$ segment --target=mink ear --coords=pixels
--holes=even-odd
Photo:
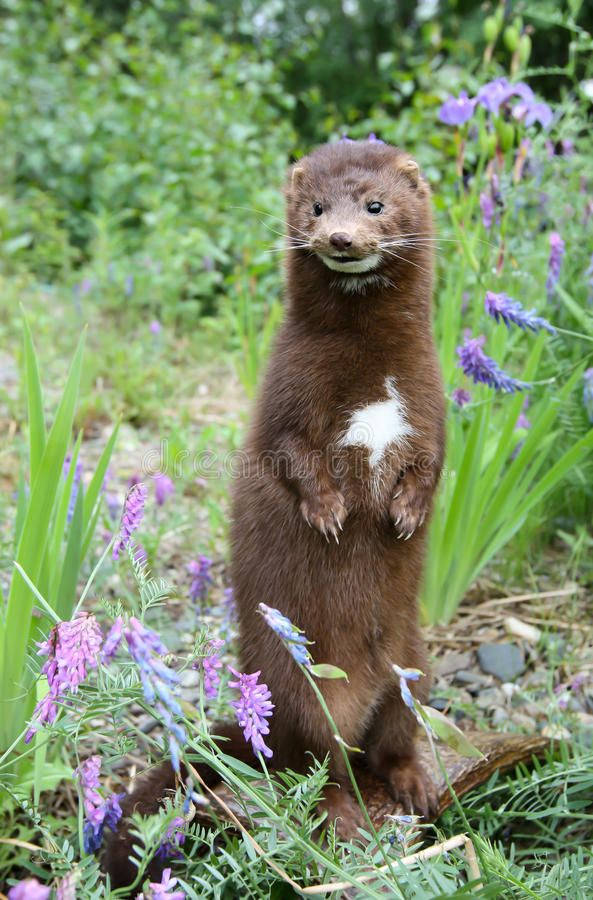
[[[419,185],[420,175],[419,166],[414,160],[408,159],[399,166],[398,165],[398,170],[407,176],[415,187]]]
[[[297,188],[299,184],[302,180],[305,174],[305,169],[301,166],[297,165],[292,169],[291,178],[291,188]]]

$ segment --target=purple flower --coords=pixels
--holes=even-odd
[[[182,717],[183,713],[175,695],[178,688],[179,677],[173,670],[162,662],[160,657],[167,654],[167,649],[155,632],[145,626],[135,617],[130,617],[129,624],[124,633],[130,654],[138,666],[145,699],[150,706],[154,705],[167,730],[172,763],[177,772],[180,767],[179,760],[180,746],[186,742],[185,730],[174,720],[173,716]]]
[[[529,100],[529,101],[517,103],[514,107],[512,113],[515,119],[522,120],[525,126],[529,127],[536,122],[540,123],[544,129],[547,129],[553,120],[553,115],[551,109],[546,103]]]
[[[153,335],[157,335],[161,333],[162,329],[161,323],[155,319],[150,322],[150,330]]]
[[[80,284],[80,292],[83,296],[89,293],[93,289],[93,284],[92,280],[88,278],[84,278]]]
[[[467,404],[471,402],[471,396],[470,392],[465,389],[461,388],[455,388],[452,393],[452,398],[454,402],[457,406],[461,408]]]
[[[201,660],[203,669],[204,679],[204,692],[206,697],[210,699],[215,699],[218,694],[218,688],[221,679],[218,671],[222,666],[222,662],[220,658],[220,650],[224,645],[224,641],[217,639],[210,640],[207,647],[208,655]]]
[[[537,315],[535,310],[524,310],[520,303],[504,293],[496,293],[488,291],[485,297],[485,311],[498,322],[503,321],[508,329],[512,322],[523,329],[529,329],[535,332],[543,329],[554,335],[556,330],[547,320]]]
[[[583,403],[589,422],[593,423],[593,368],[588,368],[584,373],[583,378],[584,382],[583,391]]]
[[[268,758],[272,756],[272,750],[264,743],[263,736],[269,734],[269,726],[265,719],[271,716],[274,705],[271,701],[271,694],[265,683],[258,684],[259,671],[252,674],[242,674],[229,665],[229,669],[236,677],[237,681],[229,681],[229,687],[238,689],[240,693],[240,699],[230,702],[235,710],[238,723],[243,730],[245,740],[251,742],[255,755],[260,752]]]
[[[76,769],[74,774],[78,777],[83,800],[86,818],[83,829],[84,849],[86,853],[93,853],[100,847],[105,826],[115,830],[122,814],[119,801],[123,794],[112,794],[104,799],[98,790],[100,786],[99,776],[101,765],[101,758],[96,754],[86,760]]]
[[[129,297],[133,294],[134,290],[134,278],[131,274],[126,277],[124,291],[125,289],[125,295]]]
[[[515,426],[515,430],[523,428],[528,430],[531,426],[531,424],[525,413],[528,408],[529,404],[529,399],[526,395],[522,405],[522,409],[519,415]]]
[[[380,144],[384,144],[386,142],[382,141],[384,140],[378,139],[374,133],[370,133],[367,139],[370,142],[375,142]]]
[[[78,457],[76,464],[72,482],[71,490],[68,507],[67,518],[67,523],[71,522],[76,504],[78,493],[83,471],[82,463]],[[69,452],[64,459],[63,470],[64,479],[67,479],[72,465],[72,456]]]
[[[465,91],[462,91],[457,99],[451,95],[447,98],[440,108],[438,114],[440,121],[447,125],[458,126],[464,124],[473,116],[476,100],[470,99]]]
[[[546,283],[546,289],[549,299],[553,295],[556,283],[558,282],[563,258],[565,251],[565,243],[561,236],[558,232],[554,231],[549,234],[550,253],[548,263],[548,275]]]
[[[338,141],[343,142],[347,142],[354,143],[355,141],[348,137],[346,133],[344,132]]]
[[[181,816],[176,816],[168,826],[164,837],[155,854],[157,858],[165,859],[182,857],[179,847],[185,842],[185,835],[181,829],[185,826],[185,819]]]
[[[109,664],[114,657],[121,642],[123,631],[123,621],[121,616],[118,616],[111,627],[104,642],[102,652],[102,663]]]
[[[152,882],[149,884],[150,890],[149,898],[153,900],[184,900],[187,894],[182,890],[174,891],[173,889],[177,883],[178,878],[171,878],[171,867],[163,870],[162,878],[160,883]],[[137,895],[137,900],[144,900],[144,894]]]
[[[212,561],[204,555],[200,555],[198,560],[191,560],[187,567],[188,571],[192,578],[189,591],[189,595],[192,602],[198,601],[202,602],[206,599],[209,589],[213,582],[211,573]]]
[[[479,200],[483,224],[486,229],[490,229],[492,225],[496,208],[490,192],[481,192],[480,195]]]
[[[155,492],[155,498],[157,505],[162,506],[170,495],[176,490],[173,482],[166,474],[158,473],[154,476]]]
[[[138,527],[142,519],[144,512],[144,507],[147,495],[147,490],[145,485],[141,482],[131,485],[128,492],[124,505],[119,534],[114,544],[113,553],[113,559],[117,560],[122,550],[127,547],[132,534]]]
[[[7,895],[8,900],[45,900],[50,897],[51,887],[43,885],[35,878],[30,878],[22,881],[10,888]]]
[[[475,383],[483,383],[497,390],[509,393],[525,389],[528,385],[513,378],[500,369],[496,362],[485,354],[482,349],[486,339],[483,335],[472,339],[467,333],[464,338],[464,344],[456,349],[459,357],[459,365],[467,376],[472,378]]]
[[[491,114],[496,115],[501,105],[506,105],[512,96],[519,96],[525,105],[533,102],[535,98],[532,90],[525,82],[519,82],[511,85],[505,77],[500,77],[482,86],[479,91],[476,98],[476,102],[486,108]]]
[[[592,253],[589,264],[588,268],[585,272],[585,276],[587,277],[588,289],[588,302],[593,304],[593,253]]]
[[[7,896],[9,900],[47,900],[51,892],[51,887],[43,885],[35,878],[28,878],[20,882],[9,889]]]
[[[71,872],[59,881],[56,887],[56,900],[76,900],[76,872]]]
[[[421,670],[415,669],[401,669],[397,664],[392,664],[392,668],[399,679],[401,699],[410,710],[423,728],[428,729],[429,727],[424,721],[417,710],[415,701],[408,684],[409,681],[416,681],[425,674]]]
[[[47,677],[49,690],[45,697],[36,705],[30,726],[25,736],[25,743],[29,742],[39,727],[54,722],[58,712],[58,704],[66,695],[76,693],[81,682],[85,680],[89,669],[97,668],[97,660],[102,641],[102,632],[94,616],[82,611],[73,620],[62,622],[53,626],[46,641],[38,643],[39,654],[48,657],[41,670]]]
[[[306,636],[286,617],[277,609],[270,607],[263,603],[259,603],[258,608],[268,625],[282,640],[284,644],[291,654],[296,662],[309,668],[312,662],[310,654],[306,646],[308,642]]]

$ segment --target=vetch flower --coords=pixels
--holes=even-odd
[[[535,310],[524,310],[520,303],[505,293],[498,293],[487,291],[485,297],[485,311],[498,322],[503,321],[508,329],[512,322],[524,330],[528,329],[535,332],[543,329],[554,335],[556,330],[547,320],[537,315]]]
[[[563,258],[565,251],[565,243],[561,236],[557,231],[552,231],[549,236],[550,251],[548,263],[548,275],[546,283],[546,289],[549,299],[553,295],[556,284],[558,282]]]
[[[367,140],[370,142],[375,142],[381,144],[386,143],[382,140],[376,137],[375,133],[370,133],[368,136]]]
[[[491,227],[493,222],[496,209],[495,204],[490,192],[485,191],[480,193],[479,201],[482,217],[482,221],[485,228],[489,230]]]
[[[155,492],[155,498],[157,505],[162,506],[170,495],[176,490],[173,481],[165,474],[159,473],[154,476]]]
[[[57,883],[56,890],[56,900],[76,900],[76,884],[77,878],[75,872],[70,872]]]
[[[224,645],[224,641],[218,639],[214,639],[209,642],[207,647],[208,653],[201,661],[204,675],[204,693],[207,698],[214,699],[218,696],[218,688],[221,680],[218,671],[222,666],[222,662],[220,658],[220,650]]]
[[[147,896],[153,900],[184,900],[186,893],[182,890],[175,891],[172,889],[176,886],[178,879],[171,877],[171,867],[163,870],[161,882],[149,882],[150,892],[151,893]],[[137,900],[144,900],[144,894],[139,894]]]
[[[201,554],[197,560],[192,560],[187,567],[188,571],[192,578],[189,591],[189,595],[192,602],[198,601],[202,602],[206,599],[209,589],[213,582],[211,572],[212,560]]]
[[[165,859],[182,857],[180,847],[185,841],[185,835],[181,829],[185,826],[185,819],[181,816],[176,816],[168,826],[164,837],[155,854],[157,858]]]
[[[296,662],[310,668],[312,662],[310,654],[306,646],[308,642],[306,636],[285,616],[277,609],[270,607],[263,603],[259,603],[258,608],[268,625],[282,640]]]
[[[130,617],[128,627],[123,631],[130,654],[138,666],[145,699],[149,705],[155,704],[155,710],[164,723],[168,734],[169,748],[173,765],[177,772],[180,767],[179,755],[180,747],[186,742],[186,734],[182,726],[175,722],[173,716],[181,717],[183,713],[175,694],[178,689],[179,677],[172,669],[163,663],[160,657],[167,654],[167,649],[156,632],[146,627],[136,617]]]
[[[94,853],[101,845],[105,826],[115,830],[122,814],[119,800],[123,795],[112,794],[104,799],[98,790],[100,783],[99,776],[101,765],[101,759],[97,754],[86,760],[76,769],[74,775],[78,778],[83,800],[86,818],[83,828],[84,849],[86,853]]]
[[[150,326],[150,330],[153,335],[157,335],[161,333],[162,329],[161,323],[156,319],[151,321]]]
[[[584,373],[583,378],[584,382],[583,391],[583,403],[589,422],[593,423],[593,368],[588,368]]]
[[[113,559],[118,560],[120,552],[128,546],[132,533],[137,529],[142,519],[144,512],[144,507],[147,495],[147,491],[146,487],[141,481],[132,485],[129,490],[125,502],[120,527],[120,531],[113,548]]]
[[[255,755],[260,752],[268,758],[272,756],[272,750],[265,744],[263,736],[269,734],[269,726],[265,719],[271,716],[274,705],[271,701],[271,693],[265,683],[258,684],[259,671],[252,674],[242,674],[229,665],[229,669],[236,677],[237,681],[229,681],[229,687],[239,689],[241,698],[230,703],[235,710],[238,723],[243,730],[245,740],[251,742]]]
[[[472,378],[475,383],[483,383],[497,390],[508,393],[512,393],[530,387],[525,383],[517,380],[503,371],[492,358],[488,357],[482,349],[486,339],[483,335],[473,338],[466,334],[464,338],[464,344],[458,347],[456,351],[459,357],[459,365],[467,376]]]
[[[404,669],[393,663],[392,666],[393,670],[399,679],[401,697],[404,704],[408,707],[415,717],[420,725],[425,729],[430,728],[422,718],[416,708],[415,701],[408,684],[409,681],[416,681],[425,674],[421,670],[408,668]]]
[[[114,657],[121,642],[123,634],[123,619],[119,615],[114,621],[105,639],[103,646],[101,658],[104,664],[109,664]]]
[[[126,296],[131,296],[134,291],[134,276],[130,274],[130,275],[126,276],[125,283],[125,288],[124,288]]]
[[[529,399],[526,395],[522,405],[522,409],[519,415],[515,426],[515,430],[523,428],[524,429],[529,429],[531,426],[531,424],[525,413],[529,405]]]
[[[461,91],[459,97],[456,98],[451,95],[447,98],[440,108],[438,114],[440,121],[447,125],[458,126],[463,124],[469,120],[473,115],[476,103],[475,99],[470,99],[465,91]]]
[[[470,392],[463,388],[455,388],[452,393],[452,398],[454,402],[457,406],[461,408],[467,404],[471,402],[471,396]]]
[[[102,642],[102,632],[93,614],[81,612],[73,619],[53,626],[46,641],[38,643],[39,654],[48,657],[41,670],[47,677],[49,690],[46,696],[36,705],[30,726],[25,736],[25,743],[29,742],[39,727],[54,722],[58,712],[58,703],[68,695],[76,693],[79,685],[87,676],[89,669],[97,668],[97,661]]]
[[[8,900],[47,900],[51,892],[51,887],[43,885],[35,878],[28,878],[20,882],[9,889],[7,894]]]
[[[72,483],[68,507],[67,518],[68,525],[71,522],[76,504],[83,471],[82,463],[78,457],[76,463]],[[63,470],[65,480],[69,475],[72,463],[72,456],[69,452],[64,459]]]

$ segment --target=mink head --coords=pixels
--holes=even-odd
[[[417,256],[432,256],[432,227],[429,188],[421,176],[417,165],[406,153],[380,141],[342,141],[321,146],[293,166],[289,172],[286,194],[287,208],[287,244],[290,252],[311,265],[324,267],[338,274],[333,281],[348,291],[360,291],[363,285],[401,274],[404,267],[418,266]]]

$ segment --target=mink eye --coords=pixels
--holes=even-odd
[[[313,205],[313,211],[315,216],[318,217],[322,215],[323,209],[321,203],[317,202],[316,201]]]
[[[384,207],[382,203],[377,201],[372,201],[367,206],[367,211],[371,214],[376,215],[380,214]]]

